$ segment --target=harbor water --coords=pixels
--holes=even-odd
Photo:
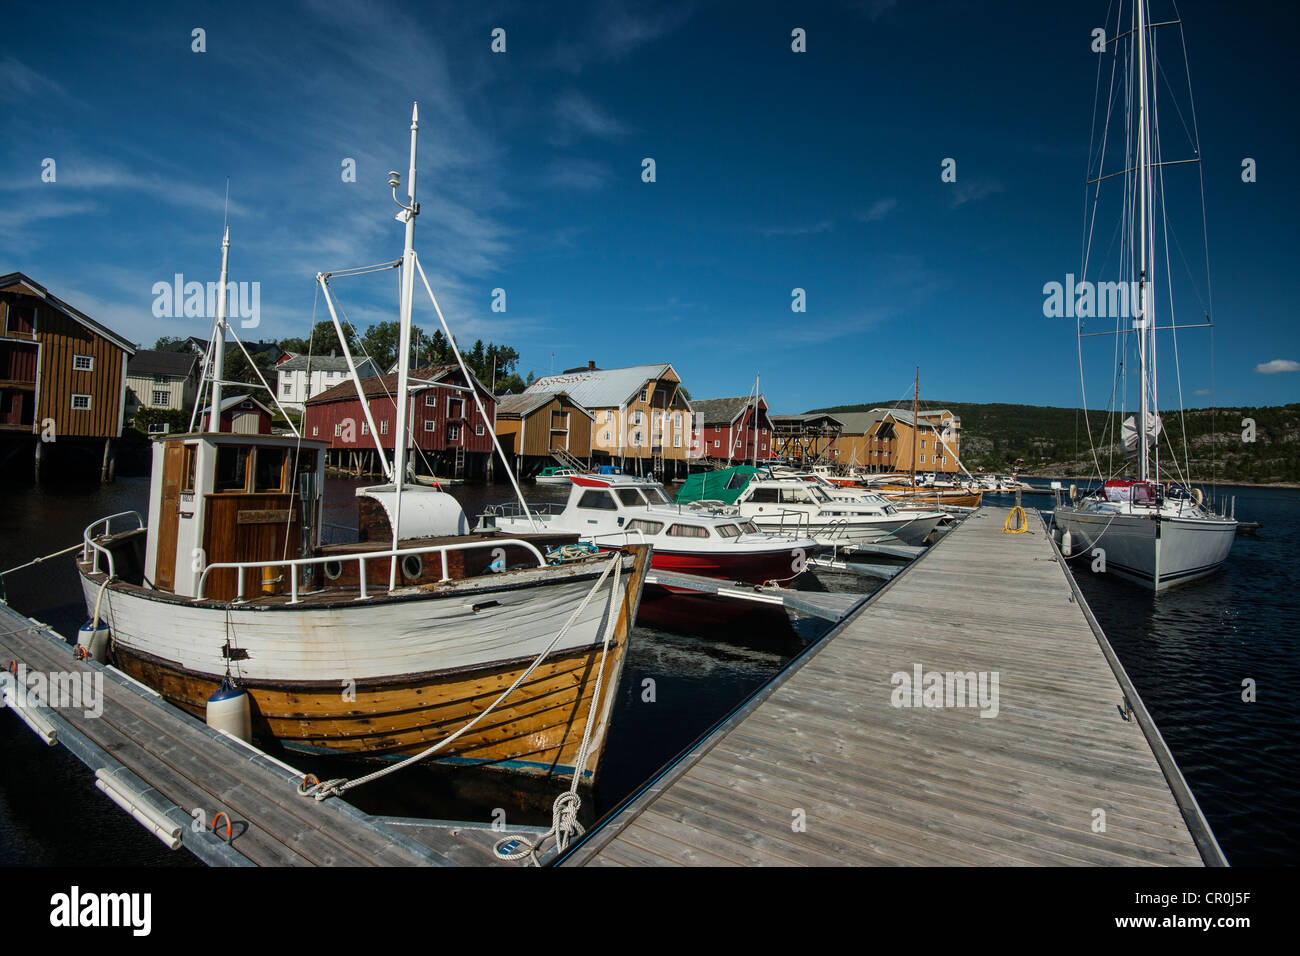
[[[1300,759],[1295,746],[1300,704],[1290,691],[1300,670],[1292,580],[1300,550],[1300,490],[1237,488],[1237,517],[1262,524],[1258,537],[1239,537],[1224,570],[1209,579],[1155,596],[1142,588],[1094,574],[1082,562],[1074,573],[1183,771],[1231,863],[1238,865],[1293,863],[1300,845]],[[597,787],[585,800],[583,817],[590,820],[611,808],[781,670],[799,650],[829,627],[824,621],[789,617],[782,609],[699,598],[656,600],[648,595],[632,640]],[[186,852],[170,853],[94,789],[91,772],[62,748],[46,748],[17,719],[0,714],[0,865],[198,865]],[[549,823],[550,804],[558,788],[488,771],[420,766],[353,791],[349,799],[367,811],[393,815],[520,824]],[[84,525],[105,514],[146,507],[147,480],[121,479],[112,485],[18,487],[9,490],[11,506],[0,518],[0,569],[78,543]],[[11,575],[5,582],[10,605],[70,635],[85,617],[70,557]],[[326,520],[344,527],[355,523],[354,482],[329,479]],[[450,488],[470,516],[510,496],[507,485]],[[323,758],[281,755],[296,766],[335,778],[358,770]],[[869,592],[876,579],[825,575],[806,586]],[[527,487],[528,500],[564,500],[566,488]],[[1051,510],[1051,495],[1025,494],[1025,505]],[[1009,504],[1001,495],[988,503]]]

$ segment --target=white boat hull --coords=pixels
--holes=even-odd
[[[1235,537],[1236,522],[1230,519],[1162,516],[1158,519],[1151,513],[1115,513],[1084,511],[1063,507],[1055,512],[1055,525],[1072,536],[1072,552],[1101,550],[1106,573],[1112,573],[1158,591],[1215,573],[1226,560]]]

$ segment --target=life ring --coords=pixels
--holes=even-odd
[[[1192,490],[1193,499],[1198,507],[1203,505],[1204,496],[1202,490],[1198,488]]]

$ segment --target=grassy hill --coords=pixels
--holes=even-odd
[[[968,469],[1007,470],[1023,458],[1025,474],[1091,475],[1094,471],[1087,427],[1090,423],[1103,471],[1120,469],[1119,417],[1092,410],[1086,419],[1081,409],[1026,405],[925,402],[925,408],[948,408],[962,419],[962,460]],[[1162,412],[1165,427],[1160,450],[1162,476],[1177,477],[1169,462],[1176,459],[1183,468],[1185,427],[1190,475],[1194,481],[1241,481],[1254,483],[1300,482],[1300,403],[1280,406],[1197,409],[1186,411],[1184,426],[1177,412]],[[827,413],[865,411],[894,403],[877,403],[813,409],[809,411]],[[1254,442],[1245,441],[1243,419],[1254,420]],[[1114,469],[1107,465],[1113,454]]]

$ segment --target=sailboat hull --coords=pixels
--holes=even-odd
[[[1236,522],[1229,519],[1156,516],[1148,514],[1092,512],[1059,507],[1055,514],[1056,527],[1071,534],[1073,551],[1102,549],[1105,571],[1158,591],[1204,577],[1217,571],[1226,559],[1234,541]]]

